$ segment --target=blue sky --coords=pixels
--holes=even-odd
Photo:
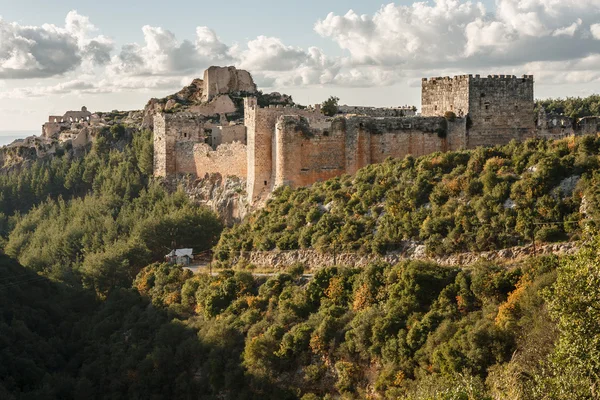
[[[0,130],[38,129],[47,116],[86,105],[92,110],[140,109],[150,97],[171,94],[211,65],[233,65],[250,70],[262,90],[288,92],[300,103],[317,103],[335,93],[343,103],[371,105],[420,105],[420,77],[470,73],[535,74],[537,97],[585,95],[600,91],[600,0],[572,0],[561,2],[554,0],[504,0],[475,2],[440,0],[421,3],[346,0],[314,1],[231,1],[223,2],[189,1],[66,1],[0,0]]]

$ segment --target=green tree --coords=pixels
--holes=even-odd
[[[558,270],[556,282],[546,294],[550,314],[556,322],[559,333],[558,341],[550,360],[550,369],[540,380],[540,398],[567,399],[600,399],[600,250],[600,235],[596,235],[574,257],[564,260]]]
[[[321,112],[325,115],[330,117],[336,115],[338,111],[338,106],[339,98],[334,96],[331,96],[321,104]]]

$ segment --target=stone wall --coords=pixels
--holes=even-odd
[[[469,111],[469,82],[470,76],[463,75],[450,78],[451,77],[425,78],[422,79],[422,105],[421,116],[443,116],[448,111],[454,112],[457,116],[466,115]]]
[[[209,174],[219,174],[224,177],[231,176],[245,177],[247,173],[247,155],[246,146],[238,142],[219,145],[215,151],[208,144],[182,141],[176,143],[175,148],[176,169],[179,174],[193,174],[201,178]]]
[[[600,133],[600,117],[589,116],[591,117],[585,117],[580,119],[577,124],[578,128],[578,133],[582,135],[588,135],[592,134],[595,135]]]
[[[165,177],[176,172],[175,165],[175,138],[166,135],[166,120],[164,114],[156,114],[153,119],[154,126],[153,145],[154,149],[153,168],[154,176]]]
[[[211,144],[214,150],[220,145],[224,143],[232,143],[236,141],[243,144],[247,144],[246,133],[246,126],[239,124],[237,125],[221,126],[217,126],[212,129],[212,139]]]
[[[338,112],[342,114],[362,115],[366,116],[377,117],[391,117],[416,116],[416,108],[408,106],[400,107],[373,107],[357,106],[340,105],[338,108]]]
[[[520,78],[510,75],[496,75],[485,78],[476,76],[469,79],[469,106],[468,113],[473,125],[469,128],[468,141],[468,147],[473,148],[480,146],[489,146],[506,144],[512,140],[522,141],[535,135],[535,121],[533,83],[533,76],[524,76]]]
[[[536,245],[535,249],[532,245],[514,247],[495,251],[461,253],[440,257],[431,257],[427,256],[424,245],[413,243],[407,243],[404,249],[382,255],[367,255],[356,253],[334,253],[330,251],[322,253],[315,250],[268,251],[244,252],[235,256],[231,261],[231,266],[240,262],[253,265],[259,268],[267,268],[273,270],[282,270],[297,263],[302,263],[310,272],[322,268],[336,265],[356,267],[364,267],[371,263],[381,261],[393,264],[408,260],[418,260],[431,261],[446,266],[468,266],[484,260],[501,263],[521,260],[533,256],[556,254],[574,254],[579,247],[579,243],[575,242],[560,243]]]
[[[570,117],[564,115],[553,113],[548,113],[542,108],[538,113],[535,136],[539,138],[552,139],[558,139],[570,136],[576,133],[577,126]]]
[[[340,124],[333,124],[328,122],[314,123],[310,125],[303,116],[279,116],[276,126],[275,147],[275,179],[274,186],[287,185],[293,187],[305,186],[319,181],[323,181],[345,173],[345,129],[341,129]]]
[[[274,187],[285,185],[296,187],[308,185],[347,173],[352,175],[359,169],[371,163],[382,163],[387,157],[402,158],[408,155],[419,156],[439,151],[458,150],[464,148],[466,127],[465,118],[450,122],[441,117],[370,118],[366,117],[336,118],[332,120],[319,120],[311,123],[304,117],[297,115],[285,115],[277,118],[275,144],[272,156],[275,161]]]
[[[176,152],[176,145],[185,144],[192,147],[194,143],[204,142],[205,139],[204,130],[205,119],[199,115],[191,113],[176,113],[172,114],[164,113],[154,115],[154,175],[164,177],[173,174],[182,172],[189,173],[192,168],[187,163],[188,157],[178,161],[179,155],[187,153]],[[185,171],[178,169],[184,166]]]
[[[244,99],[245,121],[248,149],[248,186],[247,193],[249,203],[263,200],[270,194],[274,187],[275,169],[274,155],[276,150],[274,137],[277,120],[281,115],[298,115],[306,118],[310,124],[326,119],[317,107],[304,109],[292,107],[274,107],[262,108],[258,106],[256,98],[249,97]]]

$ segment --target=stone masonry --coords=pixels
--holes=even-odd
[[[383,108],[345,106],[334,118],[324,117],[318,105],[306,108],[277,106],[259,107],[257,98],[251,95],[257,90],[249,73],[231,68],[211,68],[204,73],[204,102],[184,113],[162,113],[154,116],[155,175],[164,177],[179,174],[190,174],[202,178],[206,174],[218,173],[224,176],[236,176],[246,180],[247,202],[261,205],[278,186],[287,185],[294,187],[305,186],[343,174],[354,174],[358,169],[373,163],[379,163],[390,157],[418,156],[438,152],[505,144],[514,139],[520,141],[532,137],[558,138],[575,132],[597,133],[600,127],[600,120],[588,118],[577,124],[568,124],[566,120],[541,112],[536,116],[534,112],[533,77],[528,75],[518,78],[511,75],[498,75],[483,77],[476,75],[422,79],[422,114],[415,116],[413,107]],[[232,111],[231,92],[243,98],[243,120],[229,121],[227,115],[242,116],[241,110]],[[216,109],[209,104],[218,104],[223,113],[214,115]]]
[[[520,140],[535,136],[536,129],[534,107],[533,76],[528,75],[518,78],[512,75],[496,75],[485,77],[478,75],[463,75],[454,77],[422,79],[422,116],[444,116],[447,112],[451,112],[460,117],[466,116],[469,120],[469,126],[466,145],[467,148],[505,144],[513,139]]]

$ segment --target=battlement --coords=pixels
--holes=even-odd
[[[314,106],[302,107],[295,105],[289,106],[291,105],[271,105],[264,107],[259,106],[257,102],[257,98],[252,96],[244,97],[244,109],[256,111],[257,110],[283,110],[295,112],[295,111],[314,112],[320,112],[321,106],[320,104],[315,104]]]
[[[457,82],[473,80],[516,80],[525,81],[523,80],[532,81],[534,79],[533,75],[523,75],[520,77],[513,75],[506,75],[502,74],[498,75],[494,75],[482,76],[478,74],[474,75],[471,74],[467,75],[459,75],[451,77],[449,76],[442,77],[422,78],[423,83],[429,82],[430,83],[438,83]]]
[[[175,113],[159,113],[154,117],[159,116],[165,120],[177,120],[194,119],[198,119],[202,118],[202,116],[198,114],[190,112],[179,112]]]

